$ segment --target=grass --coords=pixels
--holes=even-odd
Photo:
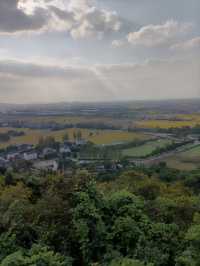
[[[189,150],[182,153],[182,156],[190,159],[194,159],[195,158],[199,160],[200,162],[200,145],[197,146]]]
[[[181,170],[188,170],[188,171],[196,169],[200,167],[200,145],[180,153],[175,156],[169,157],[171,158],[166,159],[166,162],[169,167],[175,168]]]
[[[166,139],[158,139],[160,140],[152,141],[148,142],[143,145],[136,147],[131,148],[123,150],[122,154],[125,156],[132,157],[144,157],[150,155],[156,148],[160,148],[164,147],[169,144],[171,144],[171,141]]]
[[[144,134],[140,133],[135,133],[122,131],[106,130],[95,130],[81,129],[82,135],[83,138],[92,142],[95,144],[110,144],[122,142],[127,142],[137,140],[144,140],[150,138]],[[24,143],[29,144],[37,144],[40,138],[42,137],[53,136],[57,141],[61,141],[63,137],[63,135],[67,132],[71,141],[73,138],[73,133],[78,131],[78,129],[71,129],[56,131],[41,130],[37,130],[25,129],[21,128],[19,129],[12,129],[15,130],[24,131],[26,135],[13,138],[9,141],[0,143],[0,148],[4,148],[10,145],[20,144]],[[13,128],[0,128],[0,132],[6,132]]]

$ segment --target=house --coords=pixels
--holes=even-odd
[[[55,149],[51,148],[44,148],[42,153],[43,157],[54,157],[57,153],[57,151]]]
[[[16,160],[21,158],[21,156],[19,152],[10,152],[12,153],[8,153],[7,156],[7,160],[10,161]]]
[[[69,154],[67,155],[71,154],[71,150],[68,145],[64,144],[65,145],[61,145],[59,151],[61,154]]]
[[[79,139],[81,140],[76,140],[75,144],[78,146],[86,145],[87,143],[88,142],[84,139]]]
[[[74,142],[69,140],[68,141],[64,141],[64,143],[62,143],[70,148],[74,145]]]
[[[8,166],[8,161],[1,157],[0,158],[0,167],[4,168]]]
[[[55,160],[41,160],[43,161],[39,161],[35,162],[33,166],[35,166],[33,167],[39,170],[52,171],[57,171],[58,169],[58,162]]]
[[[16,147],[17,151],[21,152],[25,152],[33,149],[33,145],[29,144],[18,144],[14,147]]]
[[[99,172],[104,172],[105,170],[105,166],[103,165],[100,165],[96,166],[96,171]]]
[[[29,161],[36,160],[38,158],[38,154],[33,150],[33,151],[26,152],[23,154],[24,160]]]

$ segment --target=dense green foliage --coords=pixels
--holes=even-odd
[[[106,181],[97,181],[85,172],[80,172],[71,177],[55,175],[23,175],[4,173],[0,178],[0,266],[70,266],[74,265],[113,266],[192,266],[200,266],[200,172],[182,173],[167,168],[165,164],[146,169],[137,168]]]

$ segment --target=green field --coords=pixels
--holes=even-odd
[[[169,167],[175,168],[181,170],[193,170],[199,168],[200,168],[200,145],[186,151],[180,153],[167,159],[166,162]]]
[[[136,133],[124,131],[108,130],[97,130],[81,129],[83,139],[90,141],[95,144],[101,145],[102,144],[111,144],[125,142],[129,142],[137,140],[145,140],[150,138],[146,135],[142,133]],[[6,132],[11,129],[15,130],[24,131],[25,135],[24,136],[16,137],[12,138],[10,141],[6,142],[1,142],[0,144],[0,148],[4,148],[10,145],[20,144],[24,143],[29,144],[37,144],[40,138],[43,137],[52,136],[58,141],[62,141],[63,135],[67,132],[71,141],[73,138],[73,134],[79,130],[80,129],[69,129],[56,131],[42,130],[35,130],[27,129],[19,128],[21,129],[9,128],[0,128],[0,132]]]
[[[133,147],[128,149],[124,149],[122,152],[123,156],[134,157],[144,157],[149,155],[157,148],[162,148],[172,143],[171,140],[165,139],[161,139],[154,141],[150,141],[143,145],[137,147]]]

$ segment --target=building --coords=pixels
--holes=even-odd
[[[71,150],[68,145],[64,145],[66,144],[62,145],[61,144],[59,151],[61,154],[67,154],[67,155],[71,154]]]
[[[29,161],[36,160],[38,158],[38,154],[34,151],[28,151],[30,152],[26,152],[23,154],[24,160]]]
[[[51,171],[57,171],[58,169],[58,162],[55,160],[41,160],[43,161],[39,161],[35,162],[33,166],[38,170]]]
[[[8,165],[8,161],[1,157],[0,158],[0,167],[3,168],[7,167]]]
[[[21,156],[19,152],[11,152],[13,153],[8,153],[7,156],[7,160],[9,161],[13,161],[19,159],[21,159]]]
[[[57,152],[55,149],[51,148],[44,148],[42,153],[43,157],[51,157],[51,158],[55,156],[56,156]]]
[[[79,139],[81,140],[76,140],[75,144],[78,146],[86,145],[87,143],[88,142],[84,139]]]

